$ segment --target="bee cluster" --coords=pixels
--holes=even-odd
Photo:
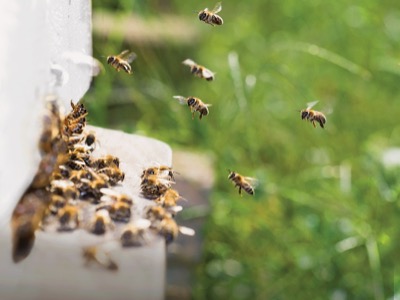
[[[172,186],[175,182],[173,169],[167,166],[157,166],[144,169],[141,178],[141,187],[142,193],[145,197],[154,201],[154,205],[147,208],[146,213],[146,217],[151,223],[150,227],[154,229],[165,238],[166,242],[169,243],[173,241],[178,236],[179,232],[188,235],[194,235],[194,231],[192,229],[178,225],[174,219],[174,215],[178,212],[182,210],[182,207],[177,205],[177,202],[182,198],[178,191],[172,188]]]
[[[40,228],[45,231],[64,233],[83,230],[98,236],[106,235],[123,247],[140,246],[148,243],[157,235],[164,237],[167,243],[175,239],[180,231],[189,234],[195,233],[191,230],[179,227],[174,220],[174,214],[183,208],[175,205],[180,198],[179,193],[170,187],[174,182],[174,172],[171,167],[163,166],[144,169],[141,179],[141,186],[144,197],[153,199],[156,206],[148,207],[143,216],[135,217],[135,201],[130,195],[117,191],[117,187],[125,180],[125,174],[120,167],[120,159],[112,155],[95,156],[99,144],[95,132],[86,130],[86,119],[88,112],[82,103],[74,104],[71,100],[71,111],[63,117],[55,101],[49,103],[49,112],[44,119],[44,130],[40,140],[39,147],[42,157],[37,174],[15,209],[12,218],[13,242],[13,258],[16,263],[28,256],[35,239],[35,231]],[[100,244],[83,248],[83,257],[87,263],[94,262],[110,270],[117,270],[118,266]]]

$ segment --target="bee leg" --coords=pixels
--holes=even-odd
[[[194,119],[194,115],[195,111],[193,111],[192,114],[192,121]]]
[[[322,120],[320,120],[319,123],[322,129],[323,127],[324,129],[324,124]]]
[[[315,129],[316,127],[314,119],[313,121],[311,121]]]

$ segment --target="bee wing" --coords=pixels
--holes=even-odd
[[[137,227],[141,229],[146,229],[150,227],[151,223],[148,219],[137,219],[139,220],[135,220],[133,224]]]
[[[318,103],[320,101],[316,100],[318,101],[308,102],[307,105],[307,109],[310,109]]]
[[[171,207],[168,209],[174,213],[177,213],[183,210],[183,207],[181,206],[172,206],[174,207]]]
[[[136,59],[137,57],[136,53],[132,52],[129,52],[131,53],[125,55],[122,57],[126,62],[130,63]]]
[[[259,185],[259,180],[255,178],[251,177],[244,177],[246,181],[247,181],[254,187]]]
[[[121,52],[121,53],[117,55],[118,57],[122,58],[127,55],[127,54],[131,51],[127,49]]]
[[[190,59],[187,59],[183,61],[182,64],[189,66],[197,65],[194,61]]]
[[[203,77],[208,78],[212,77],[216,74],[214,73],[208,69],[207,68],[203,68],[202,73]]]
[[[177,99],[180,103],[181,104],[186,104],[187,102],[186,103],[186,98],[182,96],[176,95],[172,97],[175,99]]]
[[[185,235],[193,236],[195,235],[195,231],[192,228],[181,226],[179,228],[180,233],[184,234]]]
[[[221,11],[222,9],[222,4],[223,3],[220,2],[216,3],[216,4],[214,8],[213,8],[211,12],[215,14]]]
[[[103,194],[109,196],[117,196],[120,194],[114,190],[113,190],[109,188],[101,188],[100,191]]]

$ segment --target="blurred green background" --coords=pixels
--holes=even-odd
[[[213,27],[199,21],[194,11],[213,7],[216,2],[164,0],[135,1],[129,0],[95,0],[93,4],[94,56],[105,63],[105,57],[131,48],[139,56],[132,64],[134,74],[117,73],[105,64],[105,71],[95,79],[85,100],[90,112],[90,123],[154,137],[166,142],[174,148],[207,153],[213,159],[216,179],[210,198],[211,209],[203,233],[205,242],[192,290],[193,299],[400,299],[400,240],[400,167],[394,163],[383,163],[387,150],[400,145],[399,105],[400,45],[400,2],[392,0],[332,1],[313,0],[225,1],[220,15],[224,20],[224,26]],[[227,179],[227,168],[259,179],[256,195],[240,197]],[[196,96],[213,105],[208,116],[192,120],[189,109],[173,99],[173,95]],[[320,100],[314,108],[325,113],[327,117],[326,129],[316,128],[301,119],[298,111],[314,100]],[[193,77],[181,62],[188,57],[216,72],[216,81],[210,82]]]

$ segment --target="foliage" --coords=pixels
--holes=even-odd
[[[140,18],[152,24],[167,14],[194,26],[196,33],[191,41],[151,43],[125,40],[120,33],[96,34],[94,42],[95,56],[99,58],[129,47],[138,53],[138,59],[132,64],[135,75],[129,76],[109,70],[95,80],[86,101],[90,110],[92,123],[156,137],[176,147],[199,149],[213,154],[217,178],[211,200],[211,210],[204,232],[205,241],[202,263],[198,266],[193,299],[384,299],[400,293],[399,270],[394,268],[399,259],[399,219],[400,167],[382,165],[382,152],[391,147],[398,147],[400,143],[400,127],[395,117],[400,114],[398,100],[400,68],[398,54],[400,39],[400,3],[388,0],[336,1],[307,0],[303,1],[223,1],[224,26],[212,27],[200,22],[192,11],[215,4],[177,1],[105,1],[94,1],[94,13],[107,10],[116,17]],[[239,197],[226,177],[228,168],[261,179],[255,198]],[[205,118],[192,120],[188,108],[180,105],[171,97],[176,94],[197,96],[213,105]],[[316,99],[320,101],[314,108],[327,113],[326,129],[313,128],[311,124],[301,121],[298,111]],[[216,72],[216,82],[207,82],[191,76],[181,61],[189,57]]]

